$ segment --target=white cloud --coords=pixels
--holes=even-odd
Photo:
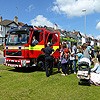
[[[95,39],[100,39],[100,35],[99,35],[95,37],[97,38]]]
[[[32,4],[28,6],[26,10],[27,12],[31,12],[34,8],[34,6]]]
[[[91,34],[86,34],[86,36],[96,39],[100,39],[100,35],[94,36]],[[85,34],[81,32],[81,35],[84,36],[85,36]]]
[[[61,13],[65,14],[70,17],[77,16],[81,16],[85,14],[85,13],[81,11],[84,9],[86,9],[86,14],[94,13],[95,12],[99,12],[100,14],[100,0],[55,0],[54,5],[52,9],[52,10],[58,12],[56,13]]]
[[[47,19],[47,18],[42,15],[39,15],[37,16],[33,19],[31,21],[31,25],[36,26],[45,26],[45,25],[49,27],[54,27],[54,24]],[[97,38],[95,39],[100,39],[100,35],[95,37]],[[91,36],[93,35],[89,34],[86,36],[93,37]],[[80,33],[84,36],[86,35],[84,33]],[[99,23],[99,29],[100,27],[100,21]],[[61,28],[59,25],[57,26]]]
[[[31,24],[34,26],[41,26],[39,25],[44,26],[46,26],[44,25],[51,27],[53,27],[53,23],[51,22],[46,18],[42,15],[37,15],[39,16],[35,16],[37,17],[31,20]]]
[[[89,37],[93,38],[95,37],[91,34],[86,35]]]
[[[100,22],[98,22],[96,26],[96,29],[99,30],[100,30]]]

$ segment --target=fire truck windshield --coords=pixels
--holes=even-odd
[[[27,40],[28,36],[27,32],[23,31],[25,32],[13,32],[9,33],[6,39],[6,45],[12,45],[23,44],[27,43]]]

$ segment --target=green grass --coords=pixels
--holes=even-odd
[[[56,73],[56,69],[54,69],[55,74],[47,78],[45,75],[45,72],[39,71],[17,71],[13,69],[15,68],[8,67],[1,65],[0,66],[0,100],[100,100],[100,87],[98,86],[90,85],[92,86],[86,86],[78,85],[78,80],[75,74],[71,74],[71,75],[65,77],[60,74],[61,73]]]
[[[4,47],[3,45],[0,45],[0,50],[3,51]]]

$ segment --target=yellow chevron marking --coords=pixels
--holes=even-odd
[[[43,46],[45,45],[39,45],[33,46],[29,45],[29,50],[40,50],[45,47]]]
[[[59,49],[59,46],[53,46],[54,51],[57,49]]]
[[[13,51],[13,49],[18,50],[19,48],[20,47],[22,48],[20,49],[24,49],[27,50],[25,49],[30,50],[40,50],[46,46],[42,45],[38,45],[34,46],[29,45],[29,47],[20,46],[8,46],[8,49],[12,49]],[[59,46],[53,46],[54,51],[57,49],[59,49]],[[6,50],[6,47],[5,48]]]

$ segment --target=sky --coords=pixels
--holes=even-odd
[[[47,26],[54,27],[54,24],[56,24],[59,26],[57,27],[67,31],[72,31],[74,30],[79,31],[83,34],[85,34],[88,36],[92,36],[97,39],[100,39],[100,0],[5,0],[0,0],[0,16],[2,16],[3,20],[7,19],[10,20],[14,20],[14,17],[17,16],[18,16],[18,21],[30,25],[37,26],[41,25],[42,26]]]

